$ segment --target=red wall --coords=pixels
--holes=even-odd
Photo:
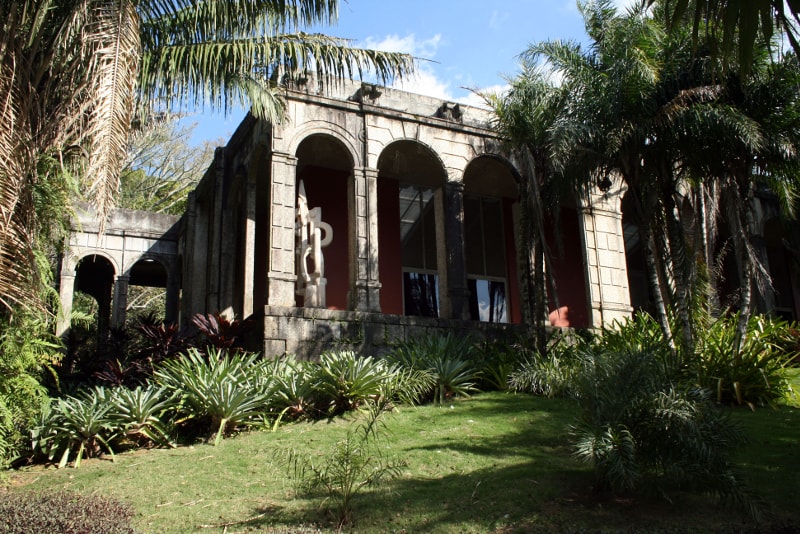
[[[297,180],[303,179],[307,196],[309,209],[322,207],[322,221],[330,224],[333,230],[333,241],[322,249],[325,262],[325,277],[327,281],[326,301],[328,309],[347,310],[349,283],[348,211],[347,192],[347,172],[310,166],[304,169]],[[298,297],[298,307],[302,302],[302,297]]]
[[[403,315],[402,274],[402,263],[400,233],[399,206],[399,185],[396,180],[384,178],[377,179],[378,187],[378,210],[379,218],[378,233],[379,277],[381,283],[380,298],[381,311],[385,314]]]
[[[563,257],[560,253],[556,241],[554,228],[549,224],[545,230],[545,234],[551,254],[553,274],[555,279],[558,296],[559,306],[567,308],[566,318],[562,308],[561,316],[551,313],[551,322],[556,326],[568,326],[582,328],[590,327],[589,322],[586,282],[583,254],[577,211],[571,208],[562,208],[559,221],[560,235],[562,242]],[[550,313],[556,311],[555,302],[551,299],[549,309]]]

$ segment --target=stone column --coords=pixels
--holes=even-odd
[[[242,319],[247,318],[254,313],[255,260],[256,226],[256,179],[251,171],[246,178],[244,235],[244,262],[242,308]]]
[[[65,335],[69,331],[71,324],[71,314],[73,306],[75,275],[74,270],[69,272],[64,272],[66,265],[66,261],[62,261],[62,272],[60,278],[60,285],[59,292],[61,304],[57,321],[56,331],[56,335],[60,337]]]
[[[271,162],[271,176],[269,210],[270,231],[267,282],[267,305],[295,307],[295,220],[296,188],[296,168],[297,158],[289,154],[273,152]]]
[[[125,323],[126,317],[128,293],[129,281],[130,278],[127,274],[118,276],[114,285],[114,293],[112,307],[112,317],[111,321],[112,327],[123,327]]]
[[[446,291],[446,298],[441,299],[441,314],[442,318],[461,319],[469,319],[469,294],[467,283],[463,228],[464,217],[463,208],[463,196],[464,186],[462,182],[447,182],[442,189],[442,196],[443,246],[438,247],[438,253],[439,272],[444,274],[440,286],[440,291]]]
[[[589,286],[590,323],[595,328],[609,325],[615,320],[622,320],[630,316],[632,312],[629,293],[622,221],[621,202],[624,190],[619,181],[616,181],[608,192],[591,192],[589,200],[582,203],[580,220],[583,232],[584,248],[586,256],[585,263]]]
[[[181,285],[180,280],[181,275],[178,263],[177,258],[173,258],[168,266],[166,290],[165,314],[164,319],[167,324],[176,323],[179,318],[180,290]]]
[[[356,168],[348,183],[348,193],[350,237],[350,271],[351,275],[350,306],[352,310],[380,313],[380,284],[379,280],[377,190],[378,169]]]

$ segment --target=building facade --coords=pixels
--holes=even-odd
[[[145,280],[140,260],[158,263],[167,290],[167,318],[187,323],[192,314],[221,312],[230,317],[254,319],[258,324],[250,345],[269,355],[292,353],[308,358],[333,345],[346,344],[363,353],[378,353],[390,344],[419,335],[442,333],[488,337],[525,335],[522,313],[522,262],[527,249],[520,239],[520,167],[504,150],[491,129],[488,111],[367,84],[347,82],[331,87],[308,81],[294,84],[286,95],[286,120],[279,125],[247,116],[224,148],[217,149],[214,162],[190,198],[182,220],[161,221],[165,237],[160,240],[156,224],[150,234],[136,235],[136,216],[127,214],[131,228],[101,237],[74,235],[62,270],[61,301],[70,303],[72,290],[89,285],[74,282],[84,258],[103,259],[112,284],[93,291],[108,297],[112,325],[124,321],[125,294],[132,277]],[[624,223],[623,189],[615,183],[562,207],[560,221],[548,221],[545,231],[554,251],[551,268],[556,290],[551,299],[551,325],[596,328],[629,316],[634,307],[647,307],[636,253],[635,230]],[[797,318],[797,267],[787,260],[781,236],[769,228],[770,217],[764,217],[764,258],[778,265],[780,290],[764,306]]]

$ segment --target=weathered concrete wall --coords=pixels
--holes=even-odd
[[[476,321],[466,321],[331,310],[266,306],[264,312],[264,331],[263,354],[269,356],[291,354],[303,359],[314,359],[327,350],[345,348],[366,355],[382,355],[398,343],[426,336],[440,336],[449,334],[461,337],[470,337],[473,341],[494,340],[513,342],[532,334],[528,327],[521,325],[489,323]]]

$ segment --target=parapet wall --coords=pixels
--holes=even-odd
[[[301,359],[314,359],[327,350],[346,348],[364,355],[379,356],[389,351],[392,346],[400,342],[431,335],[436,336],[450,334],[458,336],[468,336],[475,341],[498,340],[510,343],[531,335],[530,328],[521,325],[490,323],[475,321],[464,321],[321,309],[268,306],[264,310],[264,333],[263,354],[270,356],[292,354]]]

